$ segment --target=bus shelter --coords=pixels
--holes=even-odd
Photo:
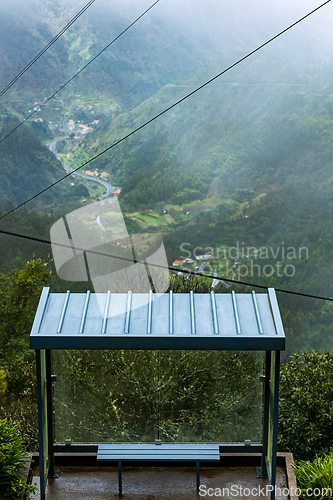
[[[54,402],[53,383],[56,377],[52,372],[52,351],[65,350],[136,350],[235,351],[262,351],[264,358],[260,380],[262,386],[262,397],[260,418],[261,436],[260,442],[243,441],[238,443],[218,442],[218,453],[261,453],[261,468],[257,470],[258,477],[268,478],[270,485],[274,487],[276,479],[276,465],[280,353],[285,347],[285,335],[274,288],[268,289],[267,293],[238,294],[234,293],[186,294],[181,293],[149,294],[117,293],[50,293],[50,288],[43,288],[30,337],[30,345],[36,352],[40,477],[41,499],[45,499],[46,477],[55,477],[54,451],[97,451],[100,460],[109,448],[105,443],[71,443],[54,443]],[[188,443],[178,443],[176,453],[170,452],[169,460],[176,460],[183,454],[190,453]],[[153,445],[145,444],[140,451],[143,461],[147,449],[153,449]],[[162,446],[153,460],[163,457]],[[141,447],[139,442],[128,453]],[[117,460],[117,452],[113,451],[112,460]],[[173,448],[169,442],[164,448]],[[274,488],[270,498],[275,499]],[[197,463],[197,488],[198,484],[198,458]],[[201,450],[206,447],[201,443]]]

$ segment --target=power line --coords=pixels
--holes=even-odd
[[[100,256],[105,257],[114,258],[123,261],[132,263],[143,263],[137,260],[104,253],[89,249],[89,250],[60,243],[56,243],[45,239],[24,235],[0,229],[0,234],[3,234],[16,237],[27,240],[45,244],[59,246],[68,249]],[[260,285],[255,283],[243,282],[243,281],[226,278],[220,275],[214,275],[196,271],[192,273],[184,270],[184,272],[188,272],[189,275],[198,276],[206,278],[216,279],[231,283],[265,289],[271,288],[271,286]],[[325,297],[282,289],[280,288],[275,288],[275,291],[292,295],[328,301],[333,301],[333,298]],[[179,272],[180,268],[176,268],[171,266],[165,266],[154,263],[149,263],[149,266],[168,271]]]
[[[39,106],[35,108],[32,112],[4,137],[1,139],[0,144],[7,138],[22,125],[48,102],[54,97],[66,86],[75,78],[85,69],[98,57],[127,31],[138,21],[161,0],[156,0],[152,5],[137,18],[126,28],[115,38],[87,63],[75,74],[64,84],[62,85],[49,97]]]
[[[58,180],[14,208],[2,216],[0,220],[4,218],[29,202],[36,198],[80,169],[93,161],[125,140],[175,107],[224,74],[254,54],[292,28],[307,18],[327,4],[332,0],[328,0],[280,32],[234,63],[221,72],[216,75],[197,88],[162,111],[117,141],[110,146],[87,161]],[[9,133],[0,143],[9,135]],[[11,133],[15,130],[15,128]]]
[[[4,95],[6,91],[10,89],[37,60],[57,41],[69,28],[96,0],[91,0],[81,9],[82,10],[73,17],[69,22],[42,50],[15,76],[15,78],[10,81],[7,86],[3,88],[0,92],[0,98]]]

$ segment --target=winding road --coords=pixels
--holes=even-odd
[[[110,197],[112,194],[114,189],[112,185],[106,181],[84,174],[76,172],[75,176],[76,175],[97,183],[101,185],[106,188],[106,193],[102,196],[100,196],[99,200]],[[47,144],[50,150],[56,157],[61,163],[63,167],[66,171],[74,171],[75,169],[68,167],[65,166],[62,161],[57,151],[56,144],[57,146],[57,141],[53,141],[53,142]]]

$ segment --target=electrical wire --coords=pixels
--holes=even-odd
[[[45,244],[57,246],[70,249],[71,251],[75,251],[87,253],[104,257],[114,258],[126,262],[133,264],[138,263],[142,263],[142,261],[137,260],[105,253],[89,249],[89,250],[62,243],[57,243],[44,239],[20,234],[0,229],[0,234],[12,236],[27,240]],[[267,289],[272,288],[272,286],[267,286],[254,283],[245,282],[224,277],[220,275],[194,271],[194,272],[187,270],[183,270],[182,273],[187,273],[192,276],[197,276],[219,280],[235,284],[248,286],[256,288]],[[288,294],[333,302],[333,298],[326,297],[283,289],[274,287],[275,291]],[[180,268],[171,266],[166,266],[154,263],[149,263],[149,266],[164,270],[180,273]]]
[[[69,22],[37,55],[9,82],[7,86],[3,88],[0,92],[0,97],[2,97],[23,75],[51,46],[66,32],[69,28],[96,0],[90,0]]]
[[[62,85],[50,96],[40,105],[37,107],[13,129],[4,137],[0,140],[0,144],[21,126],[47,103],[61,91],[65,87],[72,81],[85,69],[98,57],[117,40],[137,22],[149,11],[161,0],[156,0],[152,5],[137,18],[126,28],[115,38],[87,63],[68,80]]]
[[[330,2],[332,0],[327,0],[322,4],[283,30],[262,44],[216,75],[197,88],[162,111],[138,127],[127,134],[107,148],[90,159],[78,167],[62,177],[30,198],[15,207],[0,218],[0,221],[7,216],[31,201],[39,196],[71,175],[76,172],[119,144],[163,115],[190,97],[233,68],[254,54],[292,28],[307,18]],[[15,130],[15,128],[11,133]],[[3,140],[7,137],[7,135]]]

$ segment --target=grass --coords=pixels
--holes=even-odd
[[[147,224],[141,219],[133,216],[130,218],[139,225],[138,226],[142,229],[146,229],[147,228]]]
[[[216,195],[215,195],[199,200],[194,200],[190,202],[179,205],[175,204],[167,203],[164,207],[169,211],[173,209],[176,213],[182,214],[188,210],[192,216],[191,210],[196,209],[195,212],[196,216],[200,211],[204,211],[208,209],[214,209],[217,205],[223,201],[221,197]],[[228,200],[224,200],[227,202],[228,204]],[[198,210],[200,208],[203,210]],[[183,209],[181,212],[181,208]]]
[[[152,211],[148,213],[141,213],[137,212],[131,213],[127,213],[126,216],[138,224],[141,228],[145,229],[149,227],[154,227],[154,228],[167,225],[168,221],[165,216],[160,214],[156,211]]]
[[[165,214],[165,218],[168,224],[172,224],[175,223],[174,218],[169,214]]]
[[[323,499],[333,497],[326,492],[322,490],[329,489],[333,490],[333,451],[330,454],[315,458],[314,462],[306,461],[300,461],[292,465],[297,479],[298,486],[302,492],[299,498],[304,499],[310,498],[306,491],[310,489],[314,492],[312,493],[311,498],[316,499]],[[314,494],[319,491],[318,495]]]
[[[261,193],[252,200],[253,203],[257,203],[261,201],[261,199],[265,197],[268,194],[266,193]]]
[[[159,227],[157,226],[161,225],[161,221],[160,218],[157,217],[149,214],[141,214],[140,217],[147,225],[148,226]]]
[[[185,220],[190,224],[196,224],[196,217],[200,212],[204,212],[208,210],[213,210],[217,205],[223,201],[226,203],[234,203],[234,201],[230,199],[223,200],[219,195],[213,195],[201,200],[197,200],[179,205],[168,203],[164,204],[165,209],[173,213],[162,214],[161,210],[153,209],[140,212],[126,213],[126,216],[135,222],[143,229],[150,227],[155,229],[159,227],[164,228],[181,223]],[[243,215],[243,209],[248,208],[248,203],[246,202],[242,204],[237,204],[237,209],[230,218],[231,219],[236,218]],[[191,212],[187,217],[186,214],[187,211]]]

